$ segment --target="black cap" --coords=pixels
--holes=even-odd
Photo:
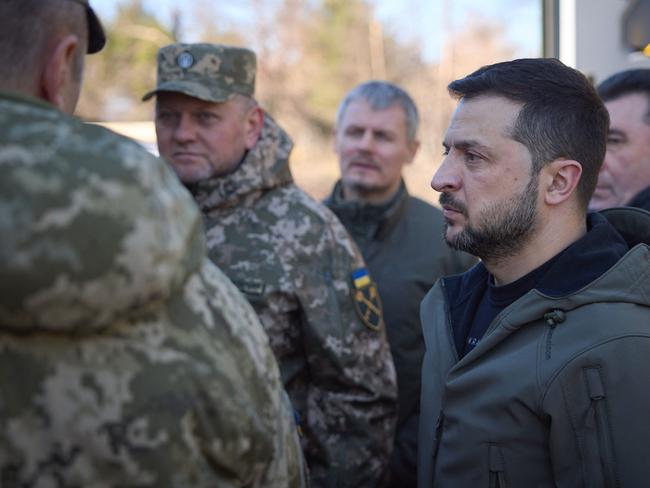
[[[82,5],[85,7],[87,16],[88,32],[88,46],[87,53],[91,54],[99,52],[104,46],[106,42],[106,38],[104,30],[99,19],[89,4],[89,0],[71,0]]]

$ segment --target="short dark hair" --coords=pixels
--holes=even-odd
[[[27,77],[37,72],[37,67],[43,60],[50,38],[58,32],[62,30],[76,33],[85,39],[87,29],[83,6],[75,2],[56,0],[1,0],[0,5],[0,65],[5,67],[0,78],[0,84],[9,85],[21,85]],[[79,50],[75,59],[75,76],[80,78],[83,65],[83,50]]]
[[[580,72],[565,65],[556,59],[539,58],[535,59],[521,59],[484,66],[466,77],[452,82],[448,86],[450,93],[458,99],[468,99],[484,95],[500,96],[522,105],[511,133],[512,138],[527,147],[531,154],[534,174],[538,173],[543,166],[559,158],[564,158],[578,161],[582,166],[583,171],[577,190],[578,201],[585,210],[596,186],[599,171],[604,158],[609,120],[608,112],[590,81]]]
[[[645,123],[650,124],[650,69],[632,69],[619,72],[607,78],[599,84],[597,89],[600,96],[604,102],[613,100],[626,95],[635,94],[641,94],[645,95],[648,102],[648,110],[643,119]]]

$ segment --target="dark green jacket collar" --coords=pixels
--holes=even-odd
[[[330,196],[325,200],[325,204],[338,216],[360,247],[364,248],[369,241],[376,240],[381,241],[386,237],[398,222],[406,208],[409,196],[405,183],[402,181],[397,193],[386,202],[379,204],[374,204],[344,200],[341,179],[336,184]]]

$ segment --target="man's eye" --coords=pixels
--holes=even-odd
[[[607,138],[607,144],[616,145],[616,144],[620,144],[624,142],[624,139],[620,137],[616,136],[611,136]]]
[[[218,118],[215,114],[208,112],[202,112],[197,115],[197,118],[200,123],[204,124],[208,123],[211,123],[217,120]]]
[[[159,121],[165,123],[170,123],[174,121],[176,117],[174,116],[176,115],[171,112],[158,112],[156,116]]]
[[[465,158],[467,162],[476,162],[480,160],[480,157],[473,153],[469,152],[465,154]]]

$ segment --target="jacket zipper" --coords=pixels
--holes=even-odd
[[[441,408],[438,415],[435,428],[434,446],[432,452],[432,486],[435,486],[435,481],[436,467],[439,448],[441,441],[445,418],[443,408]],[[449,299],[444,280],[443,278],[441,281],[441,285],[445,299],[444,303],[446,318],[446,326],[450,349],[452,352],[455,362],[454,364],[457,364],[460,358],[453,339],[453,334],[449,304]],[[447,383],[444,377],[442,380],[443,385]]]
[[[435,470],[439,448],[440,444],[444,420],[444,414],[441,408],[436,422],[434,443],[432,453],[432,486],[435,486],[435,477],[436,473]]]
[[[449,306],[449,297],[446,288],[445,283],[443,278],[440,283],[442,288],[444,292],[444,302],[446,318],[446,326],[449,343],[452,352],[455,360],[455,365],[460,359],[459,352],[457,351],[455,343],[453,337],[453,331]]]
[[[591,402],[587,417],[587,427],[595,428],[597,435],[601,466],[603,470],[603,474],[606,487],[616,487],[620,486],[615,472],[615,463],[610,428],[607,416],[606,405],[606,395],[600,372],[600,367],[589,367],[584,369],[585,376],[589,395]]]
[[[439,413],[435,429],[435,442],[433,452],[433,459],[436,460],[440,443],[442,431],[444,420],[444,414],[442,410]]]

